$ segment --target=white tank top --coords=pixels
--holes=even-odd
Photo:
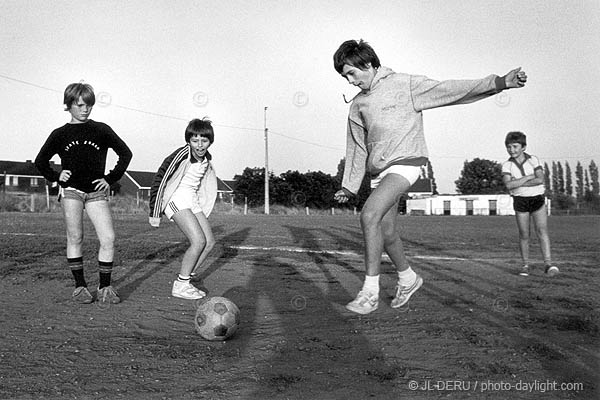
[[[202,179],[206,172],[208,165],[208,161],[205,159],[201,162],[192,163],[187,171],[182,178],[177,190],[181,190],[185,191],[189,193],[193,193],[197,191],[200,185]]]

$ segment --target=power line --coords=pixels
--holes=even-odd
[[[135,112],[162,118],[164,118],[181,121],[188,121],[188,119],[171,115],[149,111],[122,105],[111,102],[109,105],[122,109]],[[307,144],[323,148],[338,150],[342,150],[342,149],[300,139],[280,133],[272,131],[270,131],[271,133],[288,139]],[[4,78],[8,80],[57,93],[61,93],[61,91],[36,84],[1,74],[0,77]],[[217,127],[260,132],[264,129],[239,126],[220,124],[215,123],[214,126]]]
[[[158,117],[182,121],[188,121],[188,119],[171,115],[153,112],[140,109],[132,107],[122,105],[110,102],[108,105],[118,108],[130,111],[141,113]],[[1,74],[0,75],[2,78],[19,83],[57,93],[63,93],[61,91],[43,86],[30,82],[25,81]],[[245,130],[258,131],[262,132],[262,129],[229,125],[214,124],[214,126],[235,129]]]
[[[109,105],[126,110],[162,118],[164,118],[181,121],[188,121],[188,119],[171,115],[153,112],[113,103],[111,102]],[[269,130],[270,133],[287,139],[317,147],[335,150],[339,150],[343,151],[344,149],[337,147],[324,145],[319,143],[308,141],[280,133],[275,131]],[[0,77],[12,81],[22,84],[57,93],[62,93],[62,91],[50,88],[30,82],[15,78],[0,73]],[[217,124],[215,122],[214,126],[218,127],[259,132],[263,132],[263,129],[240,126]],[[565,159],[571,159],[592,158],[600,156],[596,154],[596,155],[587,156],[551,157],[538,157],[541,159],[546,160],[550,160],[558,158]],[[444,159],[467,159],[470,157],[456,156],[441,156],[433,154],[431,158]]]
[[[31,86],[35,87],[54,92],[59,93],[61,93],[61,91],[46,87],[40,85],[25,81],[14,78],[1,74],[0,73],[0,77],[4,78],[8,80],[13,81],[30,86]]]
[[[324,148],[335,150],[343,150],[342,148],[323,145],[318,143],[308,141],[289,136],[270,130],[269,131],[270,133],[287,138],[288,139],[319,147]]]

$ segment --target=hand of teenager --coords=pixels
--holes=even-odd
[[[69,170],[62,170],[59,176],[59,181],[61,182],[65,182],[69,180],[71,175],[71,171]]]
[[[507,88],[520,88],[524,86],[527,81],[527,76],[525,72],[521,71],[521,67],[512,70],[504,76],[505,82]]]
[[[91,182],[95,185],[95,190],[98,191],[104,191],[108,190],[110,186],[104,178],[100,178],[102,179],[97,179]]]
[[[334,199],[340,203],[344,203],[348,201],[350,199],[342,188],[341,190],[337,191],[334,196]]]

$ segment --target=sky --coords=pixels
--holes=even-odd
[[[528,151],[546,162],[568,162],[574,172],[578,160],[586,168],[591,161],[600,162],[600,3],[596,0],[500,0],[380,0],[376,1],[284,0],[204,1],[181,0],[79,1],[1,0],[0,42],[3,54],[0,60],[0,159],[16,161],[33,160],[51,131],[70,121],[62,105],[63,90],[69,83],[82,81],[93,85],[98,100],[90,118],[109,124],[134,152],[129,170],[155,171],[167,155],[184,143],[184,131],[190,119],[208,116],[213,122],[216,140],[210,150],[220,179],[231,179],[248,167],[262,168],[265,164],[264,127],[268,127],[268,168],[271,173],[321,171],[335,176],[339,162],[345,155],[348,106],[343,100],[358,93],[333,68],[332,55],[344,40],[364,39],[374,47],[382,64],[396,71],[427,76],[437,80],[482,78],[490,74],[502,75],[520,66],[530,77],[525,88],[510,90],[476,103],[424,111],[425,134],[439,193],[452,193],[465,161],[482,158],[501,162],[507,158],[503,139],[510,130],[520,130],[528,136]]]

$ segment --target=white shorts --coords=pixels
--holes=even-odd
[[[189,209],[195,214],[203,211],[198,202],[196,194],[186,191],[176,190],[175,192],[169,201],[164,211],[165,215],[171,220],[172,220],[174,214],[180,211],[185,209]]]
[[[417,180],[421,174],[421,166],[399,165],[392,165],[383,171],[375,177],[371,179],[371,184],[370,182],[371,189],[375,189],[380,183],[385,176],[389,174],[395,174],[400,175],[409,181],[411,187]]]

